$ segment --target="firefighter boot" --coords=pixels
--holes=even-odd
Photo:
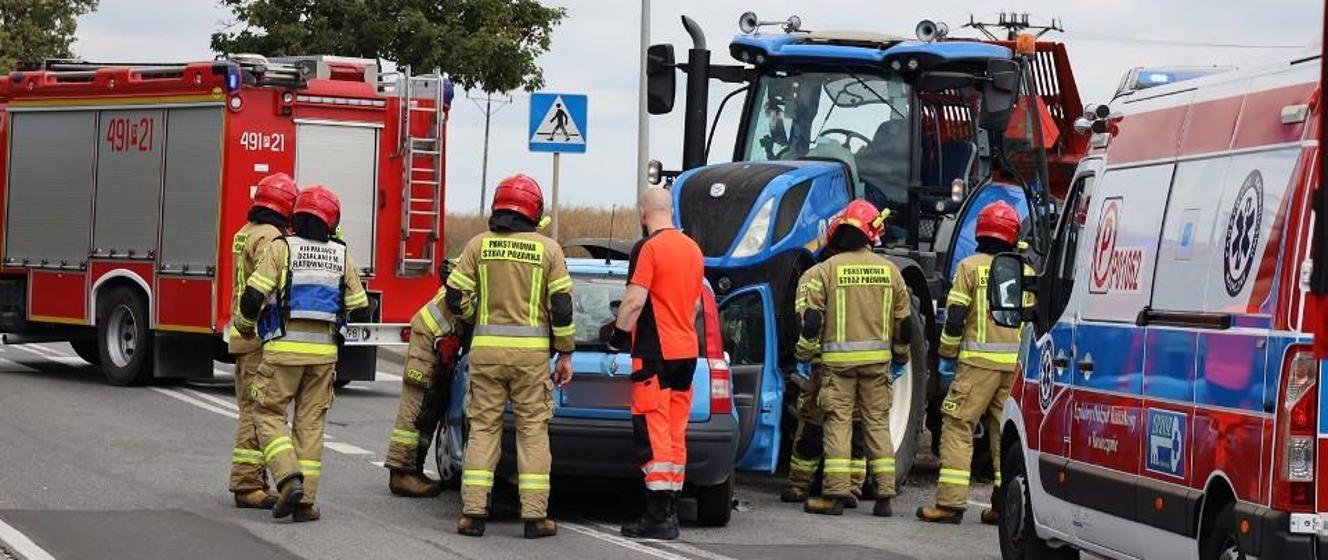
[[[844,499],[840,498],[822,497],[815,497],[807,499],[803,510],[807,513],[839,516],[843,514],[844,504]]]
[[[873,509],[873,515],[879,517],[891,517],[893,514],[891,503],[891,498],[885,497],[880,497],[875,502]]]
[[[480,517],[462,516],[459,521],[457,527],[457,533],[464,536],[477,537],[481,537],[485,534],[486,523],[485,519]]]
[[[443,490],[442,484],[438,481],[433,480],[421,473],[394,469],[390,471],[389,488],[392,494],[403,497],[421,498],[438,496]]]
[[[785,503],[795,503],[807,501],[808,496],[808,492],[806,488],[795,486],[790,486],[781,493],[780,500]]]
[[[294,510],[292,516],[293,522],[308,522],[317,521],[322,517],[319,508],[313,504],[298,504]]]
[[[238,492],[234,493],[234,499],[235,503],[238,508],[253,509],[272,509],[277,502],[278,498],[277,496],[261,489],[257,489],[246,492]]]
[[[527,539],[535,539],[553,536],[557,535],[557,525],[553,520],[546,518],[541,519],[525,520],[524,525],[524,537]]]
[[[992,525],[997,525],[999,521],[999,516],[998,512],[991,508],[984,508],[981,512],[980,519],[983,524]]]
[[[298,474],[287,479],[284,483],[280,484],[280,494],[278,499],[273,508],[273,517],[279,519],[289,516],[304,496],[304,491],[302,479]]]
[[[950,524],[961,524],[964,511],[939,507],[919,507],[916,514],[919,519],[926,522]]]
[[[668,491],[650,491],[647,495],[646,509],[641,518],[634,522],[623,526],[621,530],[621,535],[632,538],[644,538],[668,540],[676,539],[679,535],[679,530],[676,515],[670,515],[673,499],[673,493]]]
[[[855,509],[859,507],[860,495],[860,490],[856,489],[852,489],[849,496],[843,498],[843,505],[845,509]]]

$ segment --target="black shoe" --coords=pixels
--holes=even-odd
[[[477,537],[482,537],[485,532],[486,524],[485,519],[478,517],[462,516],[458,523],[457,533],[464,536]]]
[[[676,498],[672,492],[662,491],[651,491],[647,496],[647,504],[645,513],[635,522],[625,525],[621,529],[621,535],[632,538],[671,540],[678,538],[679,534],[679,528],[674,505]]]
[[[557,525],[553,520],[546,518],[534,520],[526,520],[524,524],[524,537],[527,539],[535,539],[553,536],[557,535]]]
[[[843,507],[846,509],[857,509],[859,506],[859,497],[856,491],[851,491],[849,496],[843,499]]]
[[[273,517],[278,519],[290,516],[303,497],[304,493],[301,477],[297,475],[290,478],[280,485],[280,494],[278,500],[272,509],[273,513]]]
[[[879,517],[891,517],[893,514],[891,503],[891,498],[885,497],[878,497],[873,508],[873,515]]]

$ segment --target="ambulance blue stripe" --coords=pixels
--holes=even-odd
[[[1193,396],[1193,381],[1195,377],[1195,354],[1197,346],[1198,333],[1193,331],[1151,329],[1146,336],[1148,349],[1153,351],[1146,356],[1143,390],[1145,396],[1189,402]]]

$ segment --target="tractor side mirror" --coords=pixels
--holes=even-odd
[[[676,80],[675,60],[673,46],[669,44],[656,44],[648,47],[646,59],[647,97],[648,112],[654,115],[669,114],[672,110],[675,102]]]
[[[988,62],[987,75],[989,80],[983,88],[983,110],[988,113],[1002,113],[1010,111],[1013,107],[1019,80],[1019,68],[1017,63],[1010,60],[996,59]]]
[[[1031,295],[1036,285],[1036,278],[1024,274],[1026,268],[1022,257],[1013,253],[1002,253],[993,259],[987,281],[987,294],[989,307],[993,321],[1004,327],[1018,327],[1022,322],[1031,320],[1034,307],[1034,302]]]
[[[920,75],[915,84],[916,90],[925,92],[958,89],[970,86],[976,82],[978,78],[970,74],[961,72],[931,71]]]

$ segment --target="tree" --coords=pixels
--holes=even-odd
[[[0,0],[0,74],[10,72],[18,61],[43,60],[49,58],[68,58],[72,56],[70,49],[77,26],[77,17],[95,10],[99,0]]]
[[[552,30],[567,15],[564,7],[545,7],[535,0],[221,0],[238,21],[212,36],[211,48],[220,53],[255,53],[272,56],[313,53],[388,59],[411,66],[417,70],[439,68],[464,88],[494,92],[524,89],[531,92],[543,86],[545,79],[535,59],[550,48]]]

